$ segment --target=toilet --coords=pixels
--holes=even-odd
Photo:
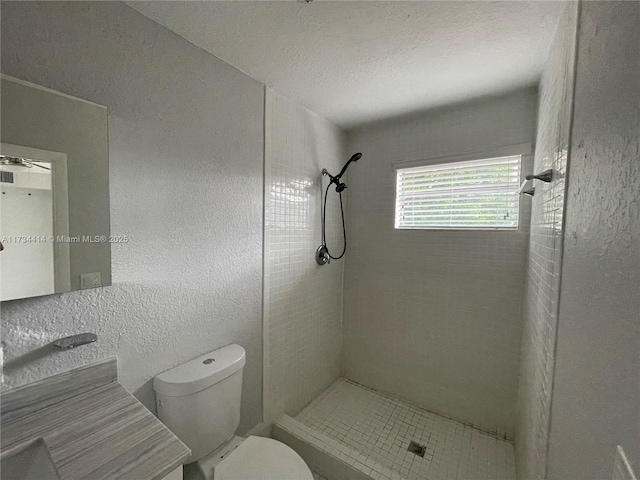
[[[196,462],[197,468],[203,480],[314,480],[311,472],[301,457],[289,447],[273,439],[251,436],[245,439],[233,435],[240,424],[240,407],[243,369],[245,362],[245,351],[241,346],[232,344],[178,366],[155,377],[153,387],[155,391],[158,417],[177,437],[191,449],[192,454],[185,464]]]

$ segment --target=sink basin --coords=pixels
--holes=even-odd
[[[2,480],[60,480],[52,461],[48,450],[43,440],[40,439],[24,447],[3,454],[0,460],[0,471],[2,476]]]

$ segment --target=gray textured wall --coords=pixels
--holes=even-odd
[[[241,431],[261,420],[262,343],[261,320],[263,148],[263,88],[259,83],[146,18],[124,4],[113,2],[2,2],[2,72],[44,86],[109,107],[111,234],[131,236],[130,244],[113,245],[113,287],[3,303],[2,308],[2,336],[5,353],[5,381],[8,388],[112,355],[118,355],[121,382],[153,409],[152,376],[206,352],[235,341],[247,349],[243,396]],[[69,352],[51,352],[41,347],[56,337],[92,330],[99,335],[98,343]]]
[[[582,2],[579,20],[578,54],[566,213],[566,235],[564,243],[555,378],[552,404],[548,478],[562,480],[611,478],[616,444],[623,447],[636,472],[640,474],[640,204],[640,35],[640,2]]]
[[[392,161],[416,160],[483,150],[534,141],[537,97],[535,87],[501,96],[427,112],[423,115],[387,121],[347,132],[348,152],[363,152],[362,160],[350,170],[347,224],[349,243],[345,272],[343,331],[343,372],[347,377],[371,387],[398,395],[429,409],[513,439],[519,367],[526,254],[528,238],[530,200],[523,196],[519,231],[394,230],[395,176]]]

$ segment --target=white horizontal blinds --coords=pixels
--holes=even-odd
[[[521,155],[510,156],[469,161],[397,169],[396,202],[396,228],[518,228],[518,222]]]

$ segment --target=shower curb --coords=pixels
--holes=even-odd
[[[284,413],[274,421],[272,427],[272,436],[295,450],[305,461],[312,470],[331,480],[406,480],[404,477],[377,462],[371,457],[362,454],[356,450],[329,437],[307,426]]]

